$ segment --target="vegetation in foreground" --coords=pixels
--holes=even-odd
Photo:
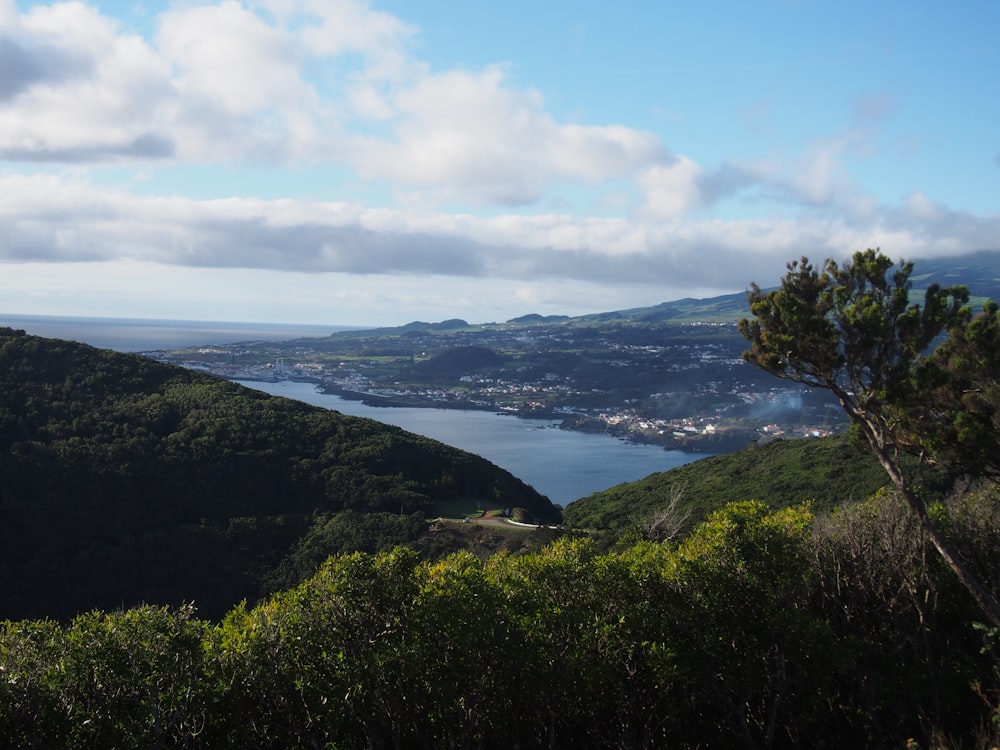
[[[639,543],[603,554],[588,540],[560,540],[538,553],[480,559],[464,551],[431,563],[406,550],[331,557],[311,579],[254,607],[237,607],[218,625],[198,619],[193,608],[143,608],[81,615],[65,626],[44,620],[0,624],[0,733],[7,747],[364,748],[411,747],[501,748],[890,747],[988,747],[1000,740],[1000,680],[994,634],[975,628],[976,608],[960,585],[927,549],[916,519],[889,496],[816,519],[806,505],[770,512],[761,502],[738,502],[712,514],[681,543]],[[940,512],[956,544],[993,588],[1000,584],[1000,507],[995,496],[978,495]]]

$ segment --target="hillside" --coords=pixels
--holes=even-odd
[[[323,538],[312,529],[339,511],[434,515],[438,503],[476,503],[520,507],[537,520],[558,520],[558,509],[528,486],[484,459],[393,427],[262,394],[210,376],[142,358],[0,328],[0,557],[0,618],[63,617],[92,608],[112,609],[144,602],[169,605],[194,600],[204,615],[217,616],[242,599],[256,600],[264,591],[262,585],[303,538]]]
[[[918,300],[929,285],[936,284],[943,286],[963,285],[968,288],[973,306],[978,306],[988,299],[1000,300],[1000,252],[985,251],[950,258],[914,260],[913,300]],[[680,299],[653,306],[580,317],[572,320],[579,322],[585,322],[625,320],[634,322],[719,323],[735,322],[749,314],[746,292],[740,292],[703,299]],[[765,287],[769,286],[768,279],[755,279]]]
[[[622,484],[577,500],[564,510],[564,523],[569,527],[619,532],[662,508],[673,494],[682,493],[680,504],[682,512],[690,509],[689,528],[701,521],[710,513],[732,502],[757,500],[777,509],[809,501],[817,512],[866,499],[888,483],[885,473],[870,453],[854,445],[848,435],[841,435],[823,439],[777,440],[731,453],[707,458],[634,482]],[[924,479],[933,486],[932,478]]]

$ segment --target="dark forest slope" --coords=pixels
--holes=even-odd
[[[523,508],[540,520],[557,520],[559,510],[534,490],[484,459],[393,427],[253,391],[225,381],[141,357],[0,329],[0,591],[0,617],[64,617],[94,607],[112,609],[141,602],[172,603],[194,600],[202,613],[215,616],[243,598],[256,599],[262,582],[321,515],[344,510],[433,514],[437,502],[474,499]]]

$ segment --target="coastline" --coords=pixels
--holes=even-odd
[[[739,450],[756,440],[758,435],[747,432],[724,433],[711,436],[687,436],[679,438],[674,435],[654,434],[632,431],[623,426],[609,424],[599,419],[552,410],[521,410],[506,408],[495,403],[489,404],[458,400],[433,400],[425,398],[388,395],[350,389],[327,382],[305,378],[285,378],[292,381],[316,383],[317,392],[336,396],[345,400],[358,402],[374,408],[400,408],[443,409],[463,411],[489,411],[499,415],[527,419],[549,419],[558,422],[557,429],[592,434],[604,434],[630,444],[656,446],[666,451],[678,451],[690,454],[711,455]]]
[[[409,406],[369,406],[357,398],[348,401],[336,394],[319,392],[315,378],[294,380],[285,377],[278,383],[241,378],[236,381],[274,396],[293,399],[336,411],[348,416],[377,420],[484,457],[522,479],[555,502],[565,506],[578,499],[619,484],[635,481],[655,473],[663,472],[707,456],[703,453],[664,450],[660,445],[636,443],[607,434],[558,429],[558,420],[531,418],[512,419],[510,413],[483,409],[441,409],[426,401],[421,408]]]
[[[494,411],[515,416],[522,416],[514,412],[509,412],[493,405],[451,400],[443,400],[439,401],[418,397],[407,397],[395,395],[387,395],[343,388],[319,381],[295,378],[300,382],[317,382],[317,392],[334,395],[346,400],[361,402],[368,406],[383,408],[403,407],[449,409],[475,411]],[[533,416],[548,417],[544,414]]]

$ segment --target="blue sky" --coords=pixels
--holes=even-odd
[[[1000,6],[993,2],[756,2],[654,3],[299,0],[57,3],[0,1],[0,313],[379,325],[460,317],[479,323],[531,313],[579,314],[738,291],[752,282],[774,284],[792,258],[841,258],[867,246],[913,260],[1000,249],[1000,101],[998,95]]]

